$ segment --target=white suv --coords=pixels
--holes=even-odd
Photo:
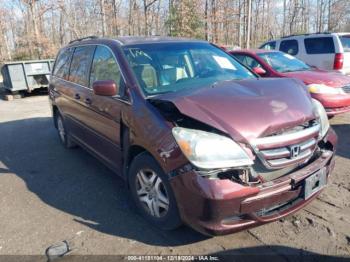
[[[294,56],[312,66],[315,66],[321,69],[338,71],[344,74],[350,74],[350,33],[312,33],[314,34],[292,35],[275,40],[271,40],[263,44],[259,49],[264,49],[279,50]]]

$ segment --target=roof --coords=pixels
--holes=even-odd
[[[197,42],[207,43],[206,41],[187,38],[174,37],[160,36],[123,36],[115,38],[106,38],[95,36],[89,36],[77,39],[76,39],[69,42],[68,46],[74,46],[78,45],[82,43],[89,44],[95,44],[101,42],[111,42],[116,41],[121,45],[131,45],[141,44],[164,43],[169,43],[192,42]]]
[[[348,32],[318,32],[314,33],[310,33],[289,35],[279,38],[281,39],[288,38],[299,37],[303,37],[307,38],[308,37],[319,36],[323,36],[338,35],[342,36],[343,35],[350,35],[350,33]]]
[[[204,42],[206,41],[187,38],[174,37],[160,36],[122,36],[114,39],[118,41],[123,45],[143,44],[151,43],[180,42]]]
[[[54,62],[55,59],[48,58],[50,59],[33,60],[24,60],[8,61],[0,61],[0,65],[18,64],[25,63],[23,64],[33,63],[37,63],[50,62]]]
[[[350,32],[338,32],[340,33],[335,33],[341,36],[346,35],[350,35]]]
[[[229,52],[232,53],[249,53],[253,54],[262,53],[279,52],[281,51],[275,50],[259,49],[236,49],[238,50],[233,50]]]

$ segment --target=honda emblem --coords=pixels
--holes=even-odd
[[[290,149],[290,156],[291,158],[295,158],[299,156],[301,148],[299,145],[295,145],[297,146],[291,146]]]

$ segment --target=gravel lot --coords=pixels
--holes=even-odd
[[[283,220],[254,229],[226,236],[210,238],[204,237],[185,226],[176,231],[164,232],[152,227],[130,209],[127,192],[123,182],[98,161],[81,149],[67,150],[61,146],[51,120],[47,95],[39,95],[11,101],[0,101],[0,254],[43,255],[47,247],[62,240],[67,240],[73,248],[72,254],[101,254],[105,255],[120,254],[126,255],[145,254],[153,255],[162,254],[170,255],[179,254],[233,254],[249,252],[276,254],[282,260],[289,261],[287,254],[302,255],[312,253],[323,254],[331,256],[350,256],[350,251],[350,114],[337,117],[331,121],[339,137],[336,165],[330,184],[318,199],[301,211]]]

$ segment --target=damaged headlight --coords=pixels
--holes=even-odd
[[[172,132],[179,146],[184,154],[192,164],[200,168],[206,169],[235,167],[242,166],[248,166],[253,164],[253,162],[242,148],[230,138],[212,133],[192,129],[177,127],[173,127]]]
[[[323,138],[327,133],[330,126],[327,114],[322,104],[318,101],[314,99],[312,99],[314,110],[314,111],[316,115],[319,119],[321,127],[320,133],[320,137]]]

